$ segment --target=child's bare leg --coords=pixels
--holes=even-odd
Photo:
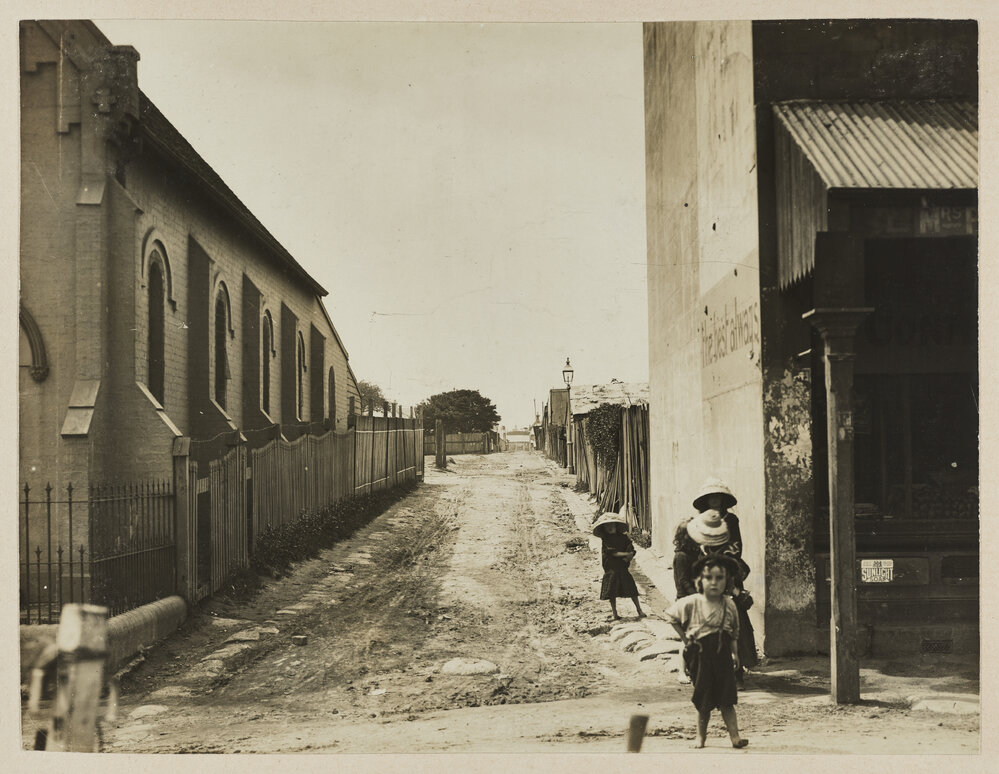
[[[645,615],[641,608],[639,603],[639,599],[636,595],[636,597],[631,597],[634,604],[639,618],[645,617]]]
[[[696,749],[705,748],[707,729],[710,717],[710,711],[703,713],[699,711],[698,714],[696,735],[694,747]]]
[[[738,727],[736,710],[734,706],[720,708],[721,714],[729,734],[732,745],[737,748],[742,748],[748,745],[748,740],[741,737],[739,733]]]
[[[611,608],[613,617],[615,620],[620,619],[619,615],[616,608],[616,602],[615,598],[611,597],[609,601]]]

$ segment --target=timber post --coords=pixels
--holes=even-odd
[[[50,730],[46,744],[46,750],[68,752],[99,752],[99,739],[97,727],[100,696],[104,681],[104,668],[107,655],[107,608],[91,604],[70,603],[63,606],[56,641],[58,651],[56,693]]]
[[[435,427],[435,466],[439,469],[446,469],[446,439],[443,419],[437,419]]]
[[[822,337],[827,405],[827,428],[831,592],[830,651],[831,696],[836,703],[857,703],[860,697],[857,637],[854,436],[852,389],[854,378],[855,338],[858,328],[873,309],[862,306],[864,294],[864,251],[862,239],[847,232],[824,232],[816,235],[815,296],[816,307],[802,316],[818,330]]]

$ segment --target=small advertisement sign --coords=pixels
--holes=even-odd
[[[866,583],[886,583],[893,581],[894,571],[894,561],[891,559],[861,559],[861,582]]]

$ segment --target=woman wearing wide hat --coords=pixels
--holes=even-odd
[[[638,588],[628,568],[632,559],[636,553],[632,542],[627,535],[628,527],[627,520],[619,514],[608,512],[603,514],[593,526],[592,533],[602,540],[601,556],[604,573],[601,586],[600,600],[609,600],[614,620],[620,620],[616,607],[616,599],[623,597],[629,598],[633,601],[639,618],[645,617],[638,600]]]
[[[673,563],[674,578],[678,599],[695,592],[693,565],[698,559],[710,553],[721,553],[733,558],[740,570],[733,582],[730,591],[739,614],[739,658],[743,669],[754,666],[757,662],[754,632],[747,613],[754,602],[742,585],[751,568],[742,560],[742,540],[738,517],[729,510],[738,502],[730,487],[717,478],[709,478],[701,487],[692,503],[698,514],[681,522],[676,531],[674,539],[675,553]]]

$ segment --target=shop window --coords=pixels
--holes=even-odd
[[[147,386],[150,392],[161,405],[165,405],[165,287],[163,271],[158,262],[151,262],[149,267],[148,282],[147,359]]]
[[[858,514],[922,520],[965,520],[978,518],[978,416],[976,375],[967,373],[934,374],[862,375],[855,378],[855,486]]]

